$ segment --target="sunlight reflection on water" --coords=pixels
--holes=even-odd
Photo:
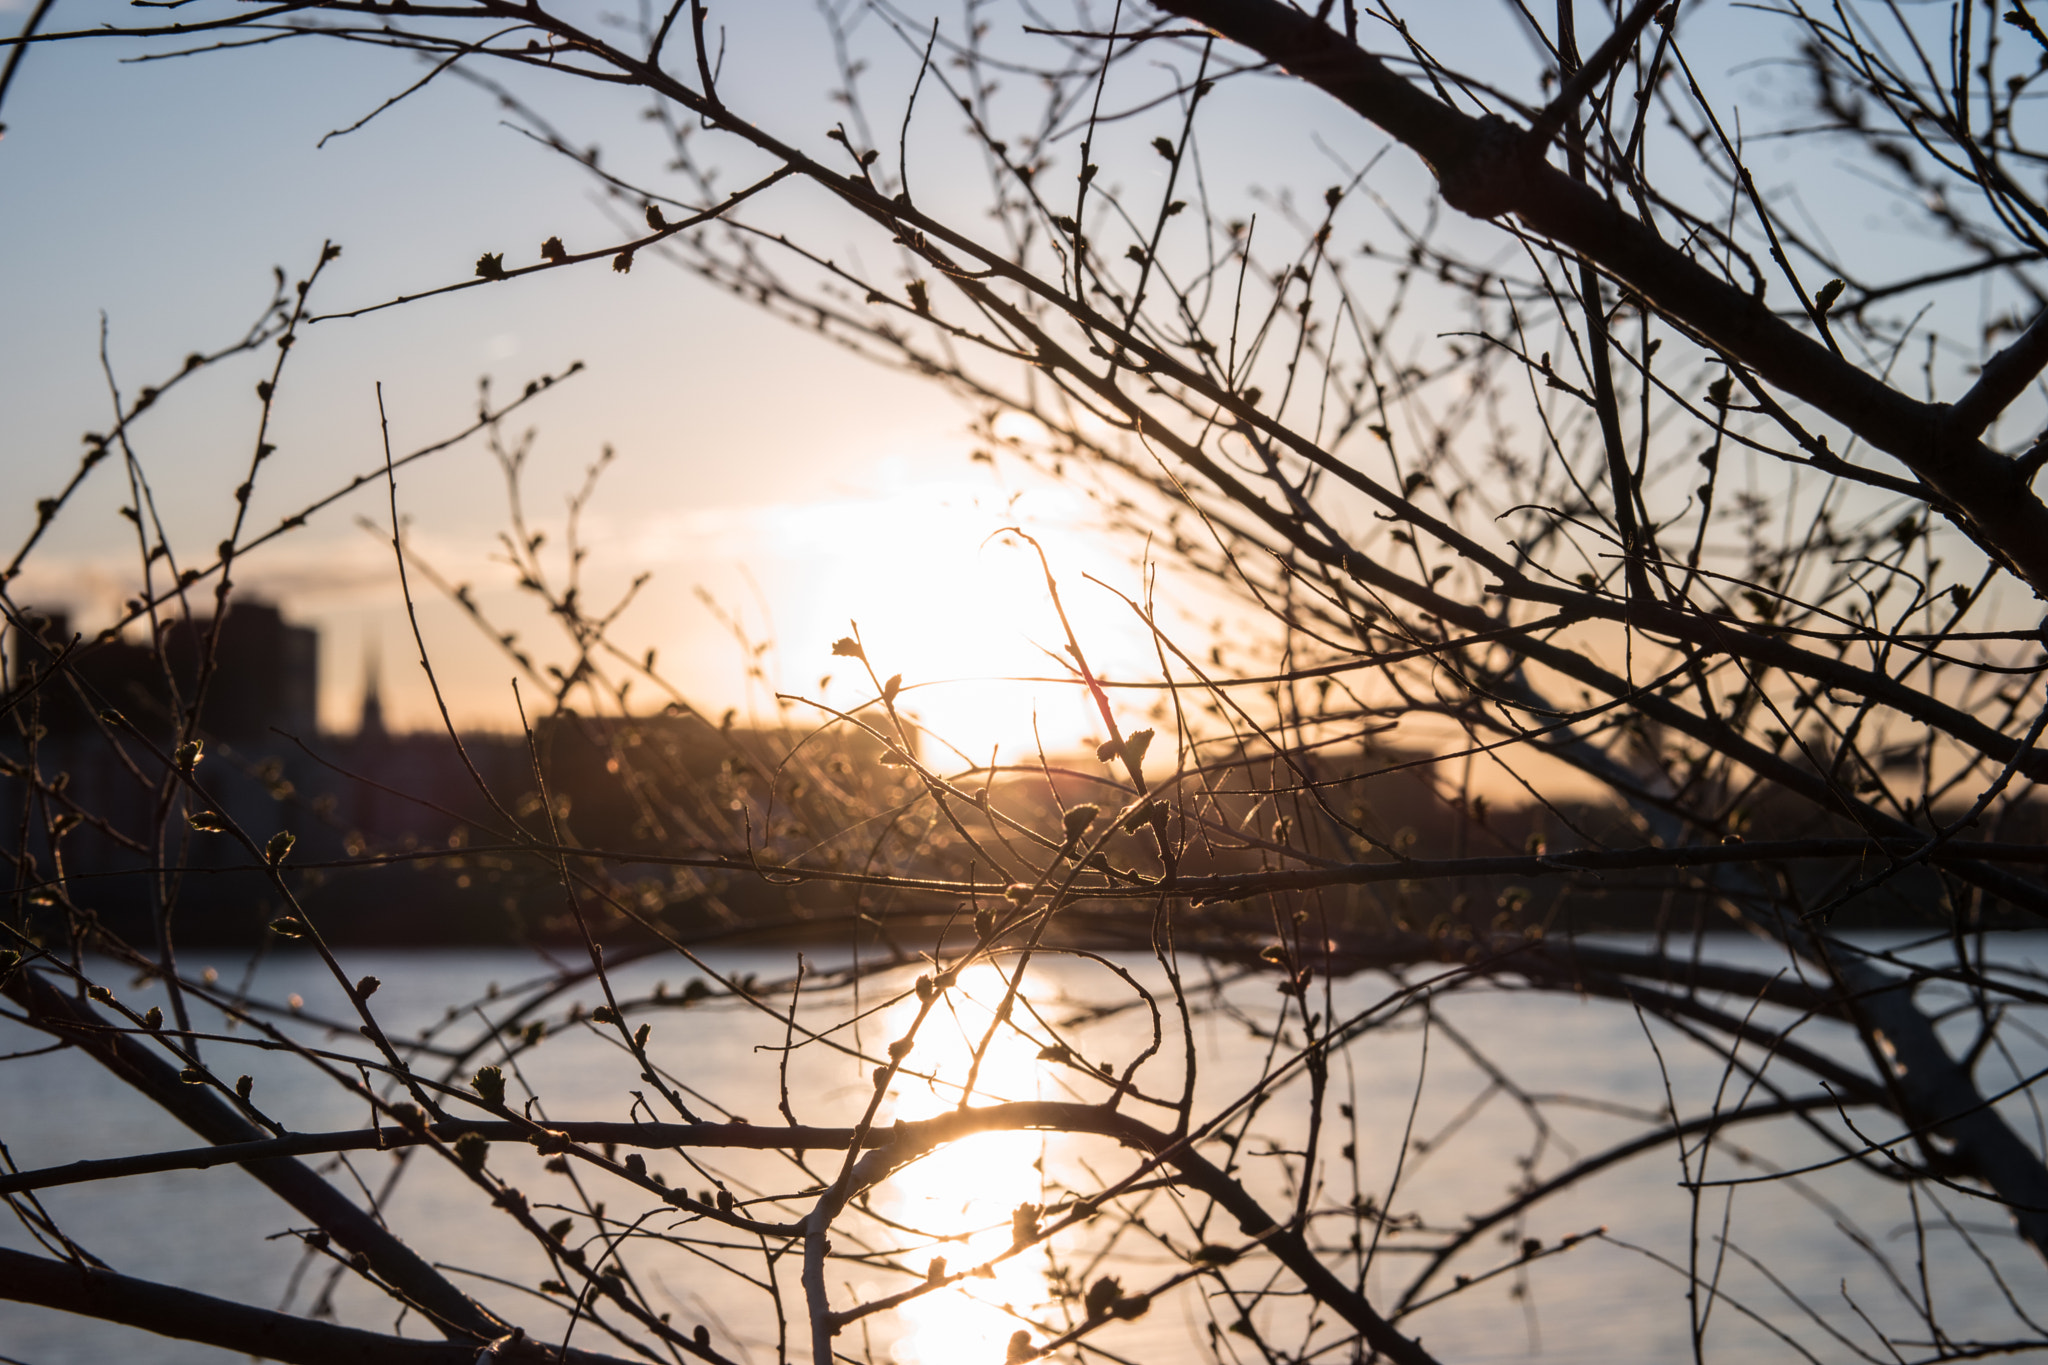
[[[931,1241],[931,1256],[945,1257],[952,1272],[990,1262],[1010,1248],[1016,1209],[1046,1201],[1041,1165],[1043,1140],[1037,1133],[987,1133],[940,1149],[894,1177],[878,1194],[881,1214]],[[976,1077],[977,1095],[998,1099],[1038,1099],[1040,1065],[1034,1049],[1013,1030],[988,1031],[1006,986],[1003,978],[989,966],[970,969],[921,1033],[909,1063],[932,1079],[907,1083],[892,1095],[891,1121],[931,1118],[956,1108],[978,1048],[987,1040]],[[896,1311],[903,1329],[889,1354],[900,1365],[938,1365],[959,1360],[1001,1360],[1020,1315],[1040,1320],[1051,1306],[1046,1250],[1032,1246],[993,1265],[991,1278],[974,1277],[910,1301]],[[891,1013],[899,1036],[916,1015],[917,1000],[908,997]],[[912,1240],[904,1254],[914,1265],[918,1252]]]
[[[1627,1007],[1554,993],[1478,989],[1442,997],[1428,1041],[1427,1083],[1416,1097],[1426,1033],[1418,1020],[1361,1039],[1331,1072],[1353,1115],[1326,1113],[1317,1199],[1332,1209],[1385,1191],[1396,1161],[1404,1165],[1396,1212],[1428,1215],[1436,1229],[1497,1203],[1532,1170],[1546,1176],[1630,1133],[1672,1093],[1687,1114],[1706,1108],[1727,1079],[1723,1062],[1668,1037],[1661,1063]],[[938,1256],[952,1273],[991,1268],[848,1326],[837,1346],[846,1357],[905,1365],[1000,1365],[1016,1330],[1042,1343],[1082,1316],[1074,1297],[1102,1274],[1137,1292],[1183,1270],[1193,1246],[1242,1240],[1233,1219],[1197,1224],[1204,1202],[1162,1189],[1128,1199],[1143,1225],[1102,1218],[1008,1257],[1018,1205],[1065,1206],[1130,1174],[1140,1157],[1101,1140],[1019,1132],[963,1138],[898,1171],[836,1224],[827,1287],[835,1310],[916,1288]],[[1518,1238],[1558,1239],[1606,1224],[1614,1234],[1485,1282],[1407,1321],[1443,1359],[1465,1365],[1547,1356],[1580,1364],[1645,1365],[1691,1360],[1683,1278],[1622,1243],[1684,1262],[1688,1205],[1675,1156],[1662,1149],[1604,1171],[1595,1181],[1473,1249],[1464,1266],[1481,1271],[1514,1260]],[[123,1271],[266,1305],[280,1304],[296,1258],[265,1238],[303,1222],[238,1171],[222,1168],[47,1191],[47,1205],[75,1237]],[[1879,1256],[1911,1270],[1914,1240],[1904,1194],[1847,1169],[1735,1194],[1726,1287],[1805,1332],[1795,1309],[1739,1259],[1752,1254],[1846,1335],[1866,1308],[1896,1327],[1897,1297]],[[1083,1020],[1086,1004],[1128,994],[1099,964],[1056,958],[1034,962],[1029,1004],[987,1044],[972,1101],[1101,1099],[1104,1089],[1076,1066],[1038,1056],[1054,1032],[1091,1063],[1134,1059],[1152,1038],[1144,1008]],[[56,1055],[9,1063],[0,1097],[0,1137],[21,1166],[191,1145],[192,1138],[106,1075]],[[778,1122],[784,1025],[759,1004],[731,1001],[652,1011],[651,1054],[692,1088],[758,1123]],[[412,1247],[442,1264],[532,1287],[550,1270],[446,1162],[413,1162],[388,1217]],[[1220,1282],[1186,1286],[1143,1318],[1095,1331],[1089,1342],[1131,1360],[1252,1359],[1250,1341],[1211,1336],[1247,1319],[1296,1348],[1315,1332],[1296,1297],[1219,1298]],[[751,1365],[776,1359],[776,1320],[738,1273],[760,1274],[762,1259],[720,1270],[682,1244],[716,1231],[659,1209],[647,1227],[680,1240],[641,1252],[660,1309],[706,1324]],[[882,1126],[951,1112],[1005,985],[985,966],[939,997],[876,1115]],[[799,1123],[852,1123],[873,1098],[872,1059],[907,1032],[919,1006],[908,970],[863,985],[858,1057],[811,1044],[789,1055],[789,1100]],[[349,953],[349,968],[381,977],[380,1016],[404,1034],[440,1018],[446,1002],[536,975],[534,958],[516,953]],[[553,1117],[625,1118],[639,1079],[616,1037],[584,1024],[519,1059],[518,1076]],[[0,1353],[40,1365],[188,1365],[237,1357],[0,1302]],[[1253,976],[1228,987],[1194,1023],[1202,1064],[1196,1111],[1226,1103],[1258,1078],[1270,1044],[1251,1030],[1280,1005],[1270,977]],[[361,1107],[286,1058],[209,1043],[216,1064],[248,1069],[269,1109],[298,1132],[359,1126]],[[1200,1151],[1235,1168],[1270,1210],[1288,1206],[1300,1080],[1242,1127],[1234,1147],[1206,1140]],[[838,1158],[725,1153],[714,1161],[742,1197],[782,1196],[777,1216],[802,1216],[801,1188],[835,1174]],[[1944,1326],[1996,1335],[2009,1314],[1978,1291],[1973,1254],[1940,1225],[1929,1228],[1931,1273],[1953,1310]],[[1794,1125],[1755,1125],[1718,1141],[1716,1172],[1746,1175],[1811,1159],[1816,1144]],[[2026,1303],[2048,1301],[2048,1277],[1986,1207],[1963,1199],[1958,1214]],[[596,1223],[528,1149],[500,1143],[491,1162],[592,1245]],[[276,1000],[300,992],[308,1016],[339,1016],[343,1002],[316,962],[301,955],[267,962],[258,989]],[[1383,1240],[1369,1283],[1382,1304],[1414,1273],[1424,1241],[1406,1229]],[[1715,1320],[1723,1359],[1779,1359],[1788,1350],[1730,1310]],[[1497,1090],[1462,1038],[1530,1095],[1578,1094],[1591,1105],[1550,1104],[1540,1142],[1516,1096]],[[851,1047],[849,995],[821,991],[803,1017]],[[388,1328],[387,1305],[347,1280],[336,1303],[343,1321]],[[622,994],[695,976],[672,959],[621,968]],[[1341,1017],[1386,995],[1384,976],[1333,983],[1331,1005]],[[1166,1050],[1140,1077],[1153,1095],[1177,1095],[1179,1050],[1169,1021]],[[1315,1227],[1325,1260],[1350,1271],[1347,1214]],[[729,971],[788,972],[793,952],[721,955]],[[702,1179],[671,1154],[650,1152],[648,1168],[695,1189]],[[388,1154],[359,1153],[350,1164],[374,1188],[396,1164]],[[560,1300],[512,1298],[543,1333]],[[1256,1252],[1232,1272],[1248,1285],[1278,1269]],[[636,1195],[607,1188],[618,1221],[642,1216]],[[1720,943],[1716,954],[1772,967],[1756,946]],[[1172,1116],[1133,1097],[1126,1111],[1166,1128]],[[162,993],[138,982],[119,991],[138,1010]],[[1157,968],[1133,956],[1117,961],[1148,983]],[[345,1049],[349,1039],[307,1027],[308,1038]],[[2010,1063],[2025,1070],[2048,1060],[2024,1049]],[[1799,1035],[1816,1047],[1833,1043],[1812,1023]],[[0,1022],[0,1052],[26,1040]],[[601,1346],[586,1324],[575,1341]],[[18,1226],[0,1244],[25,1245]]]

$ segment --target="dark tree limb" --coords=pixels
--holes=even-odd
[[[1917,401],[1849,363],[1778,316],[1762,299],[1713,274],[1617,205],[1531,153],[1528,133],[1491,114],[1479,118],[1456,109],[1406,80],[1312,15],[1272,0],[1158,0],[1159,7],[1212,29],[1325,91],[1420,155],[1436,175],[1446,203],[1472,216],[1490,219],[1513,214],[1529,228],[1630,286],[1663,315],[1746,366],[1766,382],[1822,411],[1873,446],[1890,454],[1952,501],[2040,596],[2048,596],[2048,509],[2032,491],[2022,467],[1953,422],[1950,405]]]
[[[301,1162],[281,1155],[245,1163],[250,1174],[348,1250],[365,1256],[370,1270],[451,1337],[490,1343],[512,1329],[462,1292],[388,1230]],[[264,1137],[263,1129],[232,1109],[206,1086],[185,1083],[158,1050],[107,1024],[88,1004],[65,997],[42,973],[22,968],[7,978],[4,993],[27,1010],[36,1026],[73,1044],[202,1137],[217,1143],[250,1142]]]
[[[1914,982],[1892,976],[1869,963],[1837,953],[1832,964],[1840,981],[1851,990],[1869,1031],[1887,1045],[1892,1067],[1891,1083],[1904,1102],[1901,1117],[1915,1128],[1929,1130],[1947,1140],[2011,1213],[2018,1233],[2048,1259],[2048,1164],[1985,1099],[1969,1070],[1950,1055],[1928,1016],[1913,1002]]]
[[[2048,309],[2043,309],[2021,335],[1984,365],[1975,384],[1952,408],[1951,421],[1958,433],[1974,436],[1982,433],[2048,366]]]
[[[289,1365],[476,1365],[480,1348],[467,1343],[404,1338],[295,1316],[100,1269],[87,1268],[0,1247],[0,1298],[130,1326],[161,1336],[191,1341]],[[508,1365],[555,1360],[565,1365],[628,1365],[622,1358],[575,1348],[565,1353],[510,1333],[489,1357]]]

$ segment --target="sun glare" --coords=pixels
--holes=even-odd
[[[1020,527],[1037,540],[1058,583],[1062,603],[1093,669],[1112,677],[1151,667],[1151,643],[1134,612],[1088,578],[1090,574],[1135,595],[1138,569],[1083,531],[1086,510],[1057,488],[1005,501],[968,488],[925,485],[875,499],[793,509],[778,524],[779,550],[818,565],[798,600],[788,603],[786,640],[801,649],[815,638],[818,658],[833,666],[822,698],[834,706],[854,706],[875,696],[876,686],[855,660],[830,658],[828,644],[856,627],[877,680],[901,675],[901,708],[923,727],[924,758],[942,768],[987,761],[999,749],[1004,761],[1029,761],[1041,744],[1050,753],[1070,753],[1105,732],[1095,705],[1067,665],[1066,637],[1036,551],[1008,528]]]
[[[1012,1246],[1012,1215],[1020,1204],[1047,1202],[1039,1163],[1045,1141],[1038,1133],[989,1133],[951,1144],[898,1174],[879,1194],[878,1203],[886,1218],[932,1236],[929,1256],[945,1258],[952,1273],[986,1264]],[[1044,1321],[1050,1306],[1046,1251],[1041,1245],[995,1263],[991,1278],[976,1277],[908,1302],[895,1313],[901,1332],[890,1347],[890,1358],[902,1365],[947,1365],[960,1361],[1001,1361],[1010,1337],[1030,1319]],[[986,965],[970,969],[924,1026],[908,1065],[935,1081],[901,1081],[892,1093],[888,1121],[928,1118],[956,1108],[975,1044],[979,1044],[1005,988],[1001,974]],[[995,1033],[977,1079],[975,1103],[1038,1098],[1042,1066],[1030,1041],[1006,1026]],[[893,1023],[906,1028],[917,1003],[907,999]],[[909,1243],[905,1258],[918,1267],[926,1250]]]

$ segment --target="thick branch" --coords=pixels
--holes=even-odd
[[[1958,434],[1974,436],[1982,433],[2048,366],[2048,309],[2044,309],[2019,337],[1985,364],[1975,385],[1952,408],[1951,421]]]
[[[1841,951],[1832,962],[1839,980],[1856,995],[1856,1006],[1870,1030],[1884,1043],[1893,1071],[1892,1082],[1905,1103],[1903,1117],[1917,1129],[1928,1129],[1954,1144],[1956,1152],[2007,1207],[2020,1235],[2048,1259],[2048,1165],[1983,1097],[1969,1070],[1951,1056],[1932,1023],[1913,1001],[1914,981],[1898,978]]]
[[[1766,382],[1822,411],[1873,446],[1893,456],[1961,508],[1984,539],[2003,553],[2040,596],[2048,596],[2048,509],[2032,492],[2019,466],[1952,421],[1949,405],[1916,401],[1844,360],[1773,313],[1761,300],[1713,274],[1610,201],[1533,154],[1528,135],[1495,116],[1475,117],[1451,107],[1406,80],[1311,15],[1273,0],[1155,0],[1161,8],[1207,26],[1327,92],[1422,156],[1437,176],[1446,203],[1480,218],[1515,214],[1525,225],[1624,282],[1662,313],[1745,365]]]
[[[302,1318],[145,1280],[0,1248],[0,1298],[135,1327],[160,1336],[191,1341],[289,1365],[473,1365],[479,1358],[476,1345],[400,1337]],[[568,1365],[628,1365],[622,1358],[576,1349],[563,1354],[522,1338],[502,1344],[493,1357],[510,1365],[526,1361],[561,1361]]]
[[[0,1175],[0,1195],[80,1183],[181,1170],[193,1170],[286,1157],[369,1150],[390,1150],[473,1133],[495,1142],[530,1143],[535,1130],[533,1124],[502,1121],[436,1123],[420,1129],[387,1127],[300,1134],[82,1162]],[[549,1123],[578,1144],[611,1144],[648,1149],[725,1148],[785,1151],[844,1150],[852,1136],[851,1130],[834,1128],[791,1128],[733,1124],[657,1124],[613,1122]],[[867,1145],[877,1146],[892,1139],[888,1130],[880,1130]]]
[[[331,1235],[342,1248],[364,1255],[372,1272],[427,1315],[449,1336],[488,1342],[503,1336],[510,1328],[474,1302],[378,1222],[306,1166],[288,1156],[248,1161],[245,1169],[280,1198]],[[6,982],[5,994],[27,1009],[38,1026],[76,1046],[203,1137],[221,1144],[261,1139],[264,1132],[202,1085],[186,1084],[154,1048],[106,1024],[89,1005],[65,997],[40,972],[17,969]]]
[[[1785,864],[1796,860],[1861,858],[1882,852],[1901,858],[1919,853],[1929,842],[1925,835],[1882,838],[1838,838],[1566,851],[1533,855],[1522,854],[1331,864],[1313,867],[1180,878],[1174,884],[1174,892],[1201,902],[1237,901],[1267,894],[1339,886],[1491,876],[1539,877],[1652,869],[1678,869],[1734,864]],[[1951,842],[1927,852],[1927,861],[1947,864],[2007,862],[2033,864],[2048,862],[2048,846],[2033,844],[1987,844]],[[1118,888],[1113,894],[1127,897],[1128,889]]]

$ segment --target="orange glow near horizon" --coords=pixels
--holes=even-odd
[[[1071,624],[1094,671],[1114,677],[1156,672],[1148,634],[1135,614],[1089,575],[1135,593],[1139,572],[1102,538],[1088,538],[1073,496],[1057,489],[1000,503],[953,487],[925,485],[854,503],[787,508],[779,514],[763,549],[803,565],[808,584],[798,600],[775,603],[789,641],[803,646],[815,639],[829,687],[794,685],[791,690],[846,710],[873,701],[877,681],[901,674],[900,709],[923,729],[923,758],[941,769],[987,763],[995,751],[1003,762],[1030,762],[1038,751],[1068,755],[1105,732],[1098,710],[1066,664],[1066,638],[1036,552],[1008,528],[1021,527],[1042,546]],[[830,657],[829,642],[858,629],[874,679],[853,659]],[[1119,724],[1138,724],[1142,693],[1119,698]],[[871,705],[862,716],[879,727],[879,713]]]

